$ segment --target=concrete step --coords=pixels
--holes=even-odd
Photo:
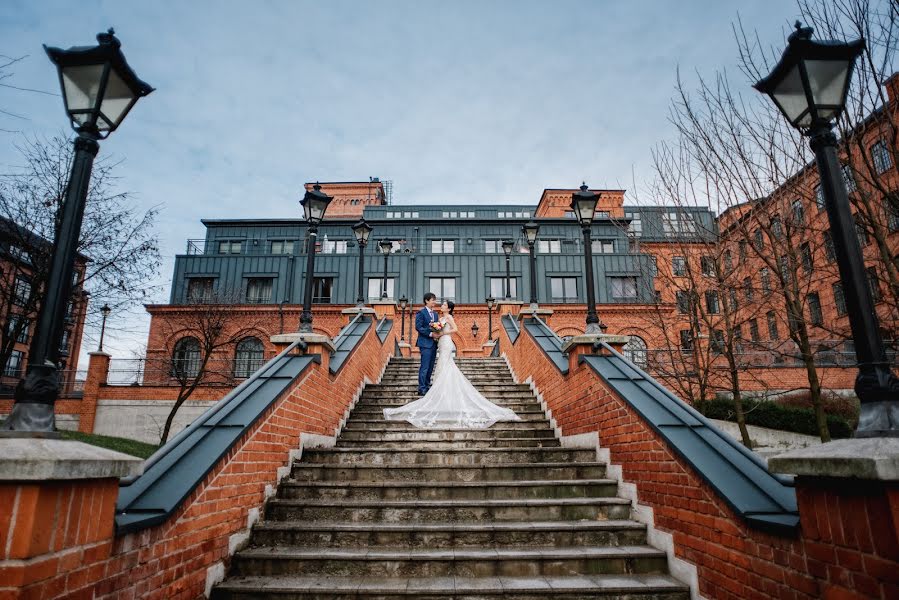
[[[402,407],[416,400],[410,398],[408,399],[400,399],[399,401],[382,399],[375,402],[371,401],[360,401],[353,410],[357,410],[362,414],[369,412],[382,412],[386,408],[397,408]],[[495,399],[490,401],[498,406],[510,409],[516,412],[542,412],[542,408],[539,403],[532,399],[528,401],[502,400]]]
[[[367,431],[377,429],[387,429],[393,431],[415,431],[419,432],[426,431],[464,431],[461,429],[451,429],[431,430],[415,427],[405,421],[386,421],[382,418],[371,418],[371,414],[366,418],[355,416],[351,413],[349,419],[345,425],[343,431]],[[496,423],[492,427],[481,430],[463,430],[466,431],[493,431],[498,429],[507,430],[511,429],[520,430],[536,430],[551,429],[549,420],[545,416],[541,419],[536,418],[519,421],[505,421]]]
[[[360,422],[376,424],[379,426],[384,426],[389,423],[404,423],[408,426],[408,421],[390,420],[384,419],[383,410],[369,409],[362,409],[352,411],[347,421],[347,424]],[[499,421],[504,425],[512,423],[524,423],[532,427],[538,426],[548,427],[549,423],[544,412],[535,410],[523,410],[516,411],[516,415],[520,417],[520,421]],[[436,430],[441,428],[430,428]],[[421,430],[427,430],[425,427]]]
[[[310,464],[304,460],[293,463],[290,478],[296,481],[337,481],[342,482],[357,481],[406,482],[426,481],[434,482],[461,481],[465,482],[488,481],[522,481],[600,479],[606,476],[606,464],[598,462],[566,462],[531,464],[459,465],[363,465],[346,466],[337,464]]]
[[[531,521],[625,520],[631,518],[629,501],[614,497],[576,498],[509,500],[425,500],[403,501],[324,500],[318,501],[275,498],[269,500],[266,506],[266,520],[310,522],[308,521],[384,523],[420,522]]]
[[[364,429],[345,429],[340,436],[340,442],[351,441],[380,440],[377,443],[399,441],[405,442],[424,441],[496,440],[513,438],[556,439],[554,431],[548,428],[535,429],[511,428],[500,428],[501,423],[487,429],[471,430],[428,430],[416,428],[407,423],[408,427],[401,429],[394,429],[382,427],[375,427]]]
[[[409,447],[392,449],[386,452],[377,447],[358,447],[352,448],[310,449],[304,451],[303,460],[312,463],[352,465],[395,465],[399,464],[412,465],[428,464],[441,465],[481,465],[505,463],[584,462],[595,460],[595,450],[560,448],[489,448],[473,450],[450,447],[439,447],[417,448]]]
[[[526,384],[520,384],[510,383],[506,384],[498,383],[476,383],[475,386],[480,392],[496,391],[500,392],[509,391],[518,391],[531,392],[530,386]],[[413,392],[417,390],[417,383],[412,382],[407,384],[389,383],[391,384],[373,384],[366,386],[365,391],[370,392],[389,392],[406,391],[411,388]]]
[[[393,401],[397,403],[404,403],[412,401],[421,397],[416,390],[412,391],[392,392],[363,392],[358,404],[372,403],[379,402],[384,400]],[[536,397],[531,392],[519,391],[491,391],[486,393],[481,392],[484,396],[494,402],[502,401],[527,402],[532,402],[537,403]]]
[[[667,559],[664,552],[643,545],[632,546],[599,546],[548,548],[544,549],[509,547],[494,549],[417,549],[409,551],[332,548],[308,548],[285,546],[270,548],[250,548],[237,552],[232,561],[235,575],[323,575],[343,577],[352,576],[435,577],[447,576],[476,577],[519,576],[559,576],[573,573],[588,574],[667,574]]]
[[[606,521],[566,521],[482,523],[402,523],[391,524],[371,523],[310,523],[267,521],[258,523],[253,530],[252,546],[257,547],[287,546],[335,548],[389,548],[396,549],[495,548],[507,546],[547,547],[618,545],[642,545],[646,543],[646,526],[632,520],[610,520]]]
[[[341,438],[336,444],[336,448],[351,448],[376,446],[382,450],[386,450],[408,448],[412,443],[417,447],[432,449],[471,449],[504,448],[540,448],[561,447],[560,440],[553,438],[508,438],[473,440],[434,440],[430,439],[400,440],[388,440],[375,436],[370,436],[365,439],[359,440],[350,440]]]
[[[367,405],[362,405],[354,408],[351,413],[351,416],[379,415],[383,413],[382,407]],[[539,408],[522,409],[520,412],[516,411],[517,414],[524,419],[528,416],[535,418],[545,418],[545,414],[538,404],[534,402],[534,406]]]
[[[504,577],[465,577],[391,578],[380,577],[254,576],[230,578],[214,587],[211,600],[360,600],[386,600],[398,598],[414,598],[420,600],[445,600],[449,598],[464,600],[502,599],[507,600],[584,600],[599,598],[605,600],[689,600],[689,589],[669,575],[644,574],[613,575],[591,575]]]
[[[569,480],[501,481],[453,482],[370,482],[360,481],[338,482],[314,482],[291,480],[282,481],[278,490],[278,497],[285,499],[306,499],[321,500],[328,499],[351,500],[430,500],[529,499],[614,497],[617,492],[617,481],[609,479],[585,479],[575,481]]]

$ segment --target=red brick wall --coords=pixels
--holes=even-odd
[[[749,528],[685,461],[681,460],[641,418],[586,365],[573,364],[567,377],[562,375],[524,331],[513,346],[503,330],[500,345],[520,382],[530,378],[542,395],[565,436],[596,432],[601,446],[609,450],[612,463],[621,465],[623,480],[636,484],[639,502],[653,508],[656,527],[673,535],[676,556],[697,566],[701,595],[718,600],[777,599],[809,599],[826,597],[842,588],[856,589],[866,597],[899,598],[899,551],[895,542],[899,518],[899,487],[886,493],[883,488],[858,486],[835,493],[832,487],[799,486],[801,529],[798,535],[772,535]],[[886,498],[892,498],[892,513],[888,512]]]

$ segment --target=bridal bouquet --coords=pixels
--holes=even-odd
[[[441,333],[444,327],[443,323],[437,322],[434,322],[430,323],[430,329],[435,333]]]

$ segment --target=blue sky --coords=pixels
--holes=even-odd
[[[544,187],[576,186],[584,179],[593,187],[628,188],[630,201],[649,202],[640,192],[651,175],[651,147],[674,134],[667,118],[678,65],[688,80],[724,67],[739,82],[731,23],[739,16],[748,30],[758,30],[762,43],[781,48],[798,11],[790,0],[502,1],[198,1],[4,0],[0,5],[0,55],[27,56],[5,83],[57,93],[55,70],[42,51],[41,43],[63,47],[93,44],[95,34],[113,25],[134,71],[158,90],[138,103],[121,128],[101,145],[101,153],[122,159],[121,185],[135,194],[135,209],[162,204],[159,231],[164,258],[161,301],[166,301],[174,255],[183,251],[186,238],[203,237],[201,218],[296,217],[303,182],[365,180],[370,176],[393,180],[396,204],[536,202]],[[13,145],[19,135],[50,135],[67,130],[60,97],[0,88],[0,108],[25,119],[0,115],[0,128],[20,130],[21,134],[0,133],[0,168],[9,169],[19,162]],[[135,328],[112,325],[106,345],[118,356],[145,339],[146,318]],[[85,349],[96,345],[91,333]]]

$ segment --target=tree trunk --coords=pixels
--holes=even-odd
[[[179,394],[179,398],[175,402],[166,420],[162,433],[160,441],[160,446],[162,446],[166,443],[176,414],[181,405],[186,401],[190,394]]]
[[[827,416],[824,410],[821,391],[821,386],[810,343],[807,329],[804,322],[798,324],[797,331],[797,340],[807,374],[812,404],[815,412],[816,422],[818,429],[820,438],[822,442],[829,442],[831,439],[827,422]]]
[[[745,414],[743,410],[742,395],[739,383],[739,371],[732,352],[727,357],[729,367],[731,382],[731,388],[734,404],[737,422],[744,446],[751,450],[753,446],[745,421]]]

